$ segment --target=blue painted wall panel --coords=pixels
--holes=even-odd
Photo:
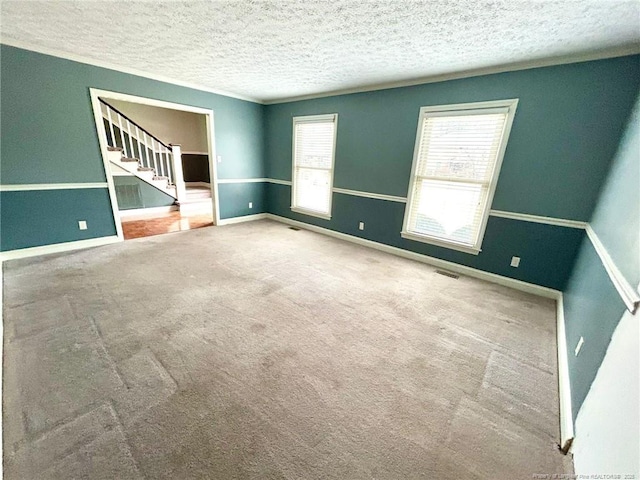
[[[220,215],[221,219],[257,214],[266,212],[266,200],[265,183],[242,183],[218,184],[218,192],[220,200]],[[253,208],[248,208],[251,201]]]
[[[564,305],[568,358],[571,388],[572,410],[574,421],[602,362],[613,333],[626,307],[610,279],[589,239],[585,239],[581,247],[572,276],[564,293]],[[581,336],[586,340],[578,356],[575,356],[575,349]]]
[[[493,273],[560,290],[564,288],[584,233],[581,229],[577,229],[532,223],[490,216],[481,254],[473,255],[419,242],[403,239],[400,234],[406,204],[333,193],[333,215],[330,221],[311,216],[292,212],[290,208],[290,186],[269,183],[268,188],[268,209],[270,213],[411,251],[453,262]],[[519,268],[509,267],[513,255],[523,257]],[[360,231],[357,225],[361,221],[365,222],[365,231]]]
[[[80,189],[0,192],[0,250],[4,251],[16,249],[116,235],[116,231],[112,215],[108,190],[104,189]],[[78,230],[78,220],[87,220],[88,230]]]
[[[494,209],[576,220],[588,220],[594,208],[597,196],[633,105],[640,81],[640,55],[620,58],[504,73],[415,86],[331,97],[266,106],[266,147],[269,178],[291,179],[291,137],[293,116],[330,113],[339,113],[334,186],[342,188],[406,197],[420,106],[486,101],[511,98],[520,98],[493,205]]]
[[[621,318],[626,307],[617,291],[590,241],[584,241],[564,295],[564,306],[572,397],[573,415],[575,420],[606,353],[611,337]],[[590,224],[621,273],[633,288],[640,282],[640,99],[629,122],[602,190]],[[573,353],[581,335],[586,340],[577,358]]]
[[[0,178],[1,184],[67,183],[104,182],[105,176],[90,99],[90,87],[210,109],[214,110],[216,151],[223,161],[216,164],[219,178],[252,178],[265,176],[264,149],[264,106],[249,102],[191,89],[2,45],[0,55],[2,78],[0,83],[2,132]],[[16,225],[9,223],[2,230],[0,240],[4,245],[43,245],[55,243],[61,238],[75,238],[78,234],[73,228],[63,236],[47,230],[21,229],[10,231]],[[42,195],[33,197],[22,207],[16,202],[11,207],[18,210],[6,215],[27,218],[40,215],[39,211],[49,211],[49,206],[34,203]],[[57,201],[55,192],[46,194],[46,199],[52,199],[54,205],[65,205],[69,218],[82,215],[82,203],[69,203],[62,197]],[[235,197],[222,197],[220,209],[231,212],[242,208],[222,203]],[[111,207],[106,202],[100,215],[110,215]],[[16,237],[22,232],[26,237]]]
[[[137,177],[132,175],[121,175],[112,177],[116,188],[116,195],[119,210],[142,208],[150,208],[166,206],[172,206],[175,202],[174,198]],[[127,190],[128,195],[123,195],[118,187],[131,187]],[[137,196],[131,194],[137,190]],[[136,203],[131,201],[136,199],[140,201]]]
[[[590,223],[596,233],[621,272],[630,284],[635,287],[640,283],[640,97],[639,97],[632,116],[600,195],[598,203]]]

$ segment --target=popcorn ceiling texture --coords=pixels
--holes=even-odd
[[[2,1],[2,39],[74,54],[80,56],[266,101],[418,78],[630,45],[640,41],[640,3],[633,1],[605,0],[555,1],[492,1],[460,0],[441,2],[339,0],[327,2],[269,0],[224,2],[32,2]]]

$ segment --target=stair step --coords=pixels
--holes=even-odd
[[[120,147],[116,147],[108,146],[107,149],[109,151],[118,151],[122,152],[124,150]]]
[[[123,157],[119,160],[122,162],[139,162],[139,159],[135,158],[127,157]]]
[[[166,176],[155,176],[151,179],[154,180],[159,180],[157,181],[167,180],[168,182],[169,178]]]
[[[155,171],[155,169],[151,167],[138,167],[138,169],[137,170],[141,172],[151,172]]]

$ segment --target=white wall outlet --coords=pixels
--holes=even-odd
[[[513,255],[511,261],[510,265],[511,267],[515,267],[515,268],[519,267],[520,261],[520,257],[514,256]]]
[[[78,222],[78,228],[81,230],[87,230],[87,222],[83,220],[79,221]]]
[[[253,205],[252,202],[249,202],[249,208],[251,209]]]
[[[221,155],[219,155],[215,158],[217,159],[217,163],[221,163],[222,162],[222,158]]]
[[[581,336],[577,345],[575,349],[575,356],[579,356],[578,355],[584,343],[584,338]]]
[[[364,230],[365,228],[365,223],[363,222],[359,222],[359,230]]]

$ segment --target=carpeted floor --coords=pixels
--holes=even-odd
[[[4,266],[4,463],[6,479],[84,478],[97,479],[456,479],[531,479],[533,474],[571,473],[571,460],[557,451],[558,429],[554,302],[467,277],[453,279],[435,273],[432,267],[270,221],[261,221],[151,237],[79,252],[7,262]]]

